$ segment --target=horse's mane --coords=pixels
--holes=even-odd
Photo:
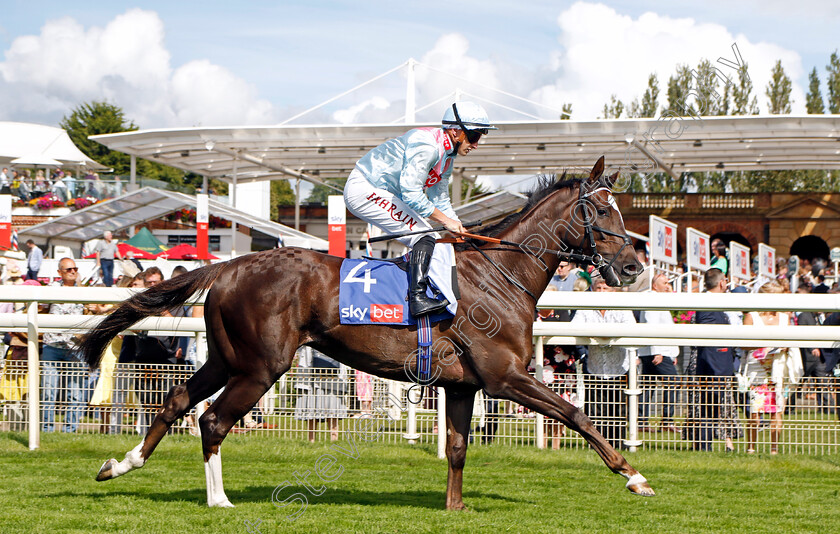
[[[534,189],[526,193],[528,200],[521,210],[506,217],[495,224],[470,231],[475,234],[490,237],[495,237],[502,233],[523,218],[537,205],[544,199],[553,193],[562,189],[570,187],[581,182],[581,178],[566,179],[565,171],[559,179],[553,174],[537,176],[537,182]],[[470,248],[467,243],[455,245],[456,250],[462,250]],[[478,240],[467,240],[474,241],[476,245],[487,244]]]

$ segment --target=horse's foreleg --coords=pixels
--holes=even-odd
[[[205,365],[186,382],[175,386],[171,388],[160,411],[156,415],[146,435],[140,444],[125,455],[125,459],[119,462],[112,458],[104,463],[97,474],[96,481],[102,481],[112,479],[143,466],[168,430],[175,421],[189,411],[198,402],[206,398],[223,386],[226,379],[226,374],[221,366]]]
[[[239,375],[230,379],[224,391],[199,419],[204,456],[208,507],[233,507],[225,494],[223,486],[220,451],[221,443],[235,423],[247,414],[275,381],[271,379],[262,380],[249,376]]]
[[[557,420],[578,433],[591,445],[611,470],[622,475],[628,480],[626,485],[627,489],[636,494],[651,497],[654,493],[647,481],[637,470],[632,467],[622,455],[618,453],[596,429],[588,416],[556,394],[529,374],[523,372],[506,376],[503,381],[492,386],[488,384],[487,390],[491,395],[512,400],[544,415]]]
[[[446,452],[448,463],[448,472],[446,496],[446,510],[461,510],[465,508],[462,499],[462,476],[466,457],[475,392],[467,392],[446,390],[446,421],[447,429]]]

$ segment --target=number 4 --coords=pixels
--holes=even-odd
[[[370,286],[375,284],[378,282],[370,276],[371,269],[365,269],[364,278],[360,278],[356,276],[360,269],[362,269],[368,262],[361,262],[351,270],[343,281],[343,283],[364,283],[364,293],[370,293]]]

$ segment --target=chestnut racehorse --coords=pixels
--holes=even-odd
[[[220,445],[229,431],[291,366],[296,349],[306,344],[352,367],[388,379],[411,381],[417,340],[416,326],[340,325],[338,295],[340,258],[293,247],[259,252],[189,272],[133,296],[87,334],[80,347],[89,366],[96,367],[109,340],[139,320],[173,308],[206,289],[205,318],[209,352],[207,362],[185,383],[172,387],[142,442],[121,461],[107,460],[96,478],[105,481],[144,465],[171,425],[197,404],[224,386],[224,391],[200,418],[209,506],[232,506],[222,487]],[[511,400],[564,424],[584,437],[611,470],[626,477],[629,491],[642,495],[655,494],[645,479],[598,433],[588,417],[526,372],[532,356],[532,326],[535,316],[535,297],[544,291],[562,256],[584,258],[595,264],[611,286],[631,282],[641,271],[610,190],[617,175],[603,177],[604,161],[601,157],[588,178],[559,181],[543,178],[523,209],[494,226],[476,232],[497,239],[495,244],[474,241],[456,246],[458,284],[461,296],[456,317],[433,325],[432,372],[436,386],[445,387],[448,471],[446,509],[462,509],[462,482],[474,397],[483,388],[491,397]]]

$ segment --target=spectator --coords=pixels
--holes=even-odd
[[[27,279],[36,281],[42,264],[43,258],[43,251],[36,245],[32,239],[25,241],[30,251],[27,257]]]
[[[76,180],[71,173],[66,173],[63,178],[64,185],[66,186],[68,198],[75,198],[76,192]]]
[[[373,398],[373,385],[371,375],[359,370],[355,370],[355,383],[357,399],[360,403],[361,415],[372,414]]]
[[[543,349],[543,373],[542,382],[566,401],[580,408],[580,405],[575,390],[576,361],[574,355],[574,347],[570,346],[550,345],[544,344]],[[548,440],[551,439],[551,448],[555,450],[559,449],[561,437],[565,436],[565,427],[559,422],[550,418],[544,418],[544,434],[545,446],[548,447]],[[540,309],[537,314],[536,321],[561,322],[569,322],[570,318],[567,310]],[[554,290],[553,286],[549,286],[548,290]],[[528,371],[534,371],[530,367]]]
[[[750,409],[750,424],[748,430],[748,454],[754,454],[760,414],[771,414],[772,418],[770,424],[771,446],[770,454],[777,455],[779,438],[781,433],[785,399],[785,375],[795,384],[801,376],[801,366],[792,368],[788,373],[788,358],[794,363],[801,362],[800,357],[790,358],[790,351],[786,348],[765,348],[747,349],[747,356],[742,364],[741,374],[749,378]],[[744,326],[759,325],[786,327],[790,321],[788,312],[751,312],[744,317]],[[781,286],[774,280],[761,286],[758,293],[783,293]]]
[[[328,423],[331,441],[338,441],[338,420],[347,417],[347,409],[343,396],[346,391],[346,379],[341,376],[341,367],[339,363],[325,355],[309,347],[303,347],[300,352],[299,365],[301,369],[301,379],[297,386],[302,392],[296,403],[294,417],[298,420],[304,420],[308,422],[308,438],[311,443],[315,441],[316,423],[325,421]]]
[[[713,258],[709,267],[718,269],[726,275],[728,272],[728,261],[726,256],[727,250],[727,245],[721,240],[715,237],[710,246]]]
[[[96,258],[96,266],[99,267],[101,266],[103,279],[106,287],[112,287],[114,280],[113,276],[114,266],[114,261],[115,257],[122,261],[123,257],[118,248],[118,242],[112,239],[112,232],[106,230],[103,235],[104,240],[99,242],[95,248]]]
[[[640,348],[638,354],[642,364],[641,376],[659,376],[664,386],[662,406],[662,416],[659,429],[650,428],[649,421],[651,398],[652,388],[645,388],[640,411],[639,425],[641,431],[652,432],[666,431],[675,433],[679,432],[674,423],[673,417],[677,382],[674,378],[677,374],[676,362],[680,350],[678,346],[646,346]],[[673,324],[673,319],[670,312],[666,311],[647,310],[640,313],[640,323]],[[669,293],[673,291],[666,275],[661,273],[654,276],[652,284],[653,291],[658,292]]]
[[[699,408],[699,431],[694,434],[694,450],[710,451],[715,427],[719,425],[722,413],[723,393],[727,386],[726,381],[718,377],[734,377],[734,352],[731,347],[697,347],[696,375],[703,377],[715,377],[706,379],[700,383]],[[705,277],[705,290],[710,293],[726,293],[727,281],[726,276],[720,269],[712,268],[707,271]],[[696,324],[730,324],[729,319],[725,312],[719,311],[698,311],[695,315]]]
[[[577,272],[579,269],[573,267],[569,261],[565,260],[561,260],[555,274],[550,281],[550,285],[554,287],[559,291],[574,291],[574,283],[577,278]]]
[[[837,386],[840,381],[840,366],[837,364],[840,363],[840,349],[836,345],[832,348],[823,350],[825,372],[828,378],[828,388],[829,392],[833,391],[835,396],[835,413],[840,421],[840,387]],[[831,326],[840,326],[840,312],[833,312],[826,317],[824,324]]]
[[[630,363],[628,351],[621,347],[594,345],[588,348],[585,364],[585,372],[589,374],[586,392],[585,413],[591,417],[596,428],[616,449],[621,448],[626,432],[626,407],[623,390],[628,386],[626,378]],[[596,323],[607,324],[636,323],[630,310],[578,310],[572,319],[572,323]],[[592,290],[596,292],[610,292],[614,290],[600,277],[593,277]],[[579,354],[584,352],[584,347],[577,347],[575,351]]]
[[[21,431],[26,430],[23,421],[26,421],[24,401],[28,394],[27,380],[28,376],[27,362],[28,358],[27,332],[11,332],[4,335],[3,342],[7,347],[5,355],[5,362],[0,379],[0,401],[5,404],[5,410],[8,420],[15,421],[11,424],[4,422],[0,423],[0,429],[5,430]],[[26,313],[25,303],[3,302],[0,306],[0,313]],[[20,285],[24,284],[19,268],[14,272],[10,272],[4,285]],[[41,286],[37,281],[26,281],[27,284]]]
[[[11,194],[10,187],[10,177],[8,169],[4,166],[0,172],[0,194]]]
[[[146,420],[146,415],[156,412],[163,402],[166,393],[170,389],[172,370],[168,368],[162,370],[161,365],[180,364],[185,364],[183,349],[179,346],[180,338],[175,336],[151,336],[146,332],[139,332],[135,337],[135,362],[143,366],[138,369],[141,374],[139,381],[141,412],[142,420],[140,424],[141,428],[145,428],[151,422]],[[151,267],[143,273],[145,287],[150,288],[162,282],[164,278],[159,268]],[[180,306],[160,314],[162,316],[184,316],[184,307]]]
[[[820,273],[821,274],[817,274],[815,278],[816,284],[811,291],[812,293],[821,294],[825,294],[829,292],[829,287],[826,283],[826,278],[824,274]]]
[[[139,260],[134,257],[134,252],[130,250],[129,249],[126,253],[126,260],[132,262],[139,272],[143,272],[143,267]]]
[[[69,405],[65,413],[65,425],[62,432],[76,432],[82,408],[82,384],[88,374],[73,348],[73,335],[69,333],[45,333],[43,337],[44,344],[42,354],[42,379],[43,429],[46,433],[55,431],[55,406],[61,378],[65,378],[67,385],[67,397]],[[76,286],[79,271],[72,258],[62,258],[59,262],[59,273],[61,280],[52,284],[54,286]],[[84,305],[79,303],[54,303],[49,306],[49,313],[59,315],[83,315]],[[58,362],[64,364],[59,367]]]
[[[51,190],[53,194],[57,196],[61,201],[66,203],[70,198],[67,187],[63,179],[63,175],[57,175],[56,179],[52,186]]]
[[[803,368],[803,382],[801,391],[791,397],[792,405],[790,409],[794,410],[800,398],[813,386],[813,395],[819,409],[824,413],[829,409],[830,403],[821,386],[824,377],[829,377],[830,371],[825,368],[825,358],[822,350],[818,348],[811,348],[801,347],[799,351]],[[824,314],[810,311],[796,312],[796,324],[803,326],[814,326],[823,324],[825,320]],[[797,294],[806,294],[810,291],[804,286],[797,289]]]
[[[102,406],[102,423],[99,431],[104,434],[113,433],[119,433],[122,414],[121,409],[125,400],[125,394],[119,390],[119,381],[117,366],[123,343],[123,335],[117,335],[109,344],[104,351],[100,366],[100,375],[95,387],[90,404],[92,406]],[[90,314],[101,315],[110,313],[114,309],[114,304],[87,304],[86,309]],[[117,285],[121,287],[129,287],[133,278],[124,277]],[[115,418],[110,417],[114,411]]]

